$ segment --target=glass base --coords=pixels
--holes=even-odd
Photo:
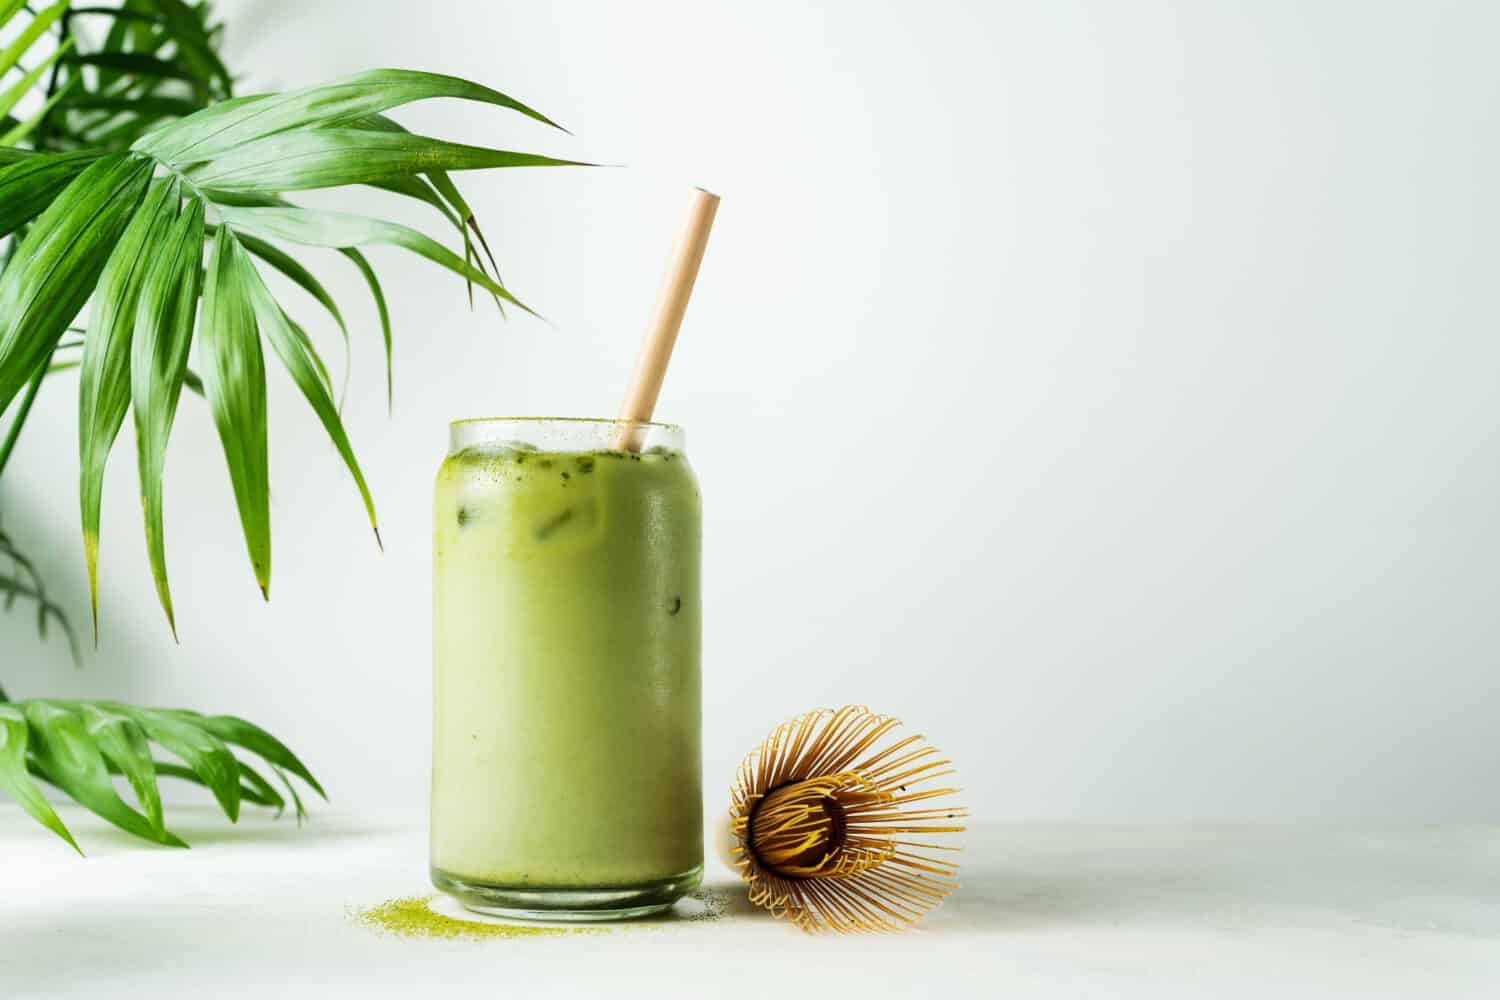
[[[512,887],[462,878],[433,867],[429,871],[434,886],[458,900],[464,907],[483,914],[519,919],[576,922],[622,920],[663,912],[679,899],[697,889],[701,882],[703,869],[701,865],[666,878],[636,885],[589,888]]]

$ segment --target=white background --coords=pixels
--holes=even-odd
[[[443,70],[505,89],[569,126],[573,139],[490,107],[440,103],[396,113],[410,127],[447,138],[624,165],[621,169],[497,172],[463,179],[513,287],[555,326],[468,309],[456,278],[395,251],[376,252],[396,321],[396,406],[386,417],[378,328],[357,276],[336,254],[314,259],[354,325],[354,381],[345,416],[377,499],[387,551],[377,552],[347,474],[285,374],[272,372],[273,602],[259,602],[207,407],[185,399],[169,458],[167,540],[183,644],[174,647],[148,581],[128,426],[108,475],[103,546],[103,646],[75,673],[60,642],[38,646],[22,613],[0,620],[0,677],[14,696],[88,694],[239,713],[265,723],[299,749],[340,801],[424,810],[429,726],[429,501],[449,418],[500,413],[612,414],[690,185],[711,186],[725,201],[658,415],[685,424],[706,502],[706,778],[714,808],[738,758],[785,714],[854,700],[903,717],[953,754],[976,814],[985,820],[1497,820],[1500,498],[1499,14],[1485,3],[1168,3],[286,2],[228,3],[230,60],[252,90],[309,83],[377,65]],[[87,608],[76,510],[75,381],[50,382],[5,481],[4,512],[85,631]],[[361,190],[324,201],[424,221],[411,207]],[[337,358],[336,331],[312,302],[290,290],[285,299]]]

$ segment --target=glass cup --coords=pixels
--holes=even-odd
[[[593,920],[638,916],[666,908],[699,885],[702,871],[700,604],[701,500],[680,427],[572,418],[498,418],[456,421],[434,491],[434,714],[430,857],[432,882],[471,909],[508,916]],[[617,449],[623,434],[635,439],[639,451]]]

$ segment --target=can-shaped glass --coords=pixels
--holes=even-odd
[[[654,913],[695,888],[701,880],[703,853],[701,773],[701,498],[678,426],[574,418],[494,418],[453,422],[449,452],[437,476],[434,507],[433,618],[434,697],[430,857],[432,882],[470,908],[503,915],[560,919],[609,919]]]

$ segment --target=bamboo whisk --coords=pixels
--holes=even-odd
[[[967,817],[967,808],[955,806],[916,806],[958,792],[954,787],[918,787],[955,772],[919,734],[887,740],[900,721],[857,706],[811,712],[782,724],[741,763],[731,797],[729,862],[739,869],[753,902],[811,932],[899,930],[915,922],[957,888],[956,846],[922,839],[965,830],[951,821]]]

